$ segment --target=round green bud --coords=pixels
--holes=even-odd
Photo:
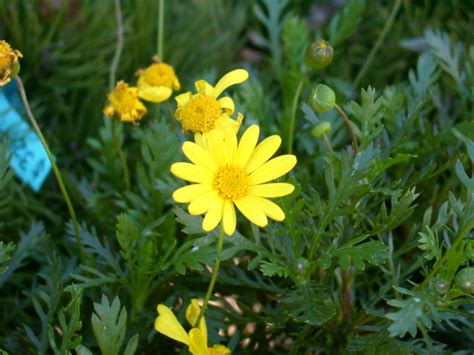
[[[318,84],[312,91],[310,95],[309,102],[314,111],[320,113],[329,111],[334,108],[336,102],[336,98],[335,93],[330,87],[323,84]]]
[[[331,131],[332,127],[331,128],[331,123],[327,121],[323,121],[321,122],[320,122],[313,127],[311,131],[312,135],[316,138],[319,138],[325,135]]]
[[[435,283],[435,289],[441,294],[446,294],[449,290],[449,284],[446,280],[442,279],[438,279]]]
[[[457,286],[464,292],[469,294],[473,294],[474,292],[474,267],[469,267],[461,270],[457,273],[455,281]]]
[[[309,44],[306,50],[305,59],[307,64],[312,68],[316,70],[323,69],[331,63],[333,59],[333,49],[326,40],[319,40]]]

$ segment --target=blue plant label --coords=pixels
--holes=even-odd
[[[35,191],[39,191],[43,183],[51,169],[51,165],[45,150],[38,137],[31,127],[25,121],[9,100],[5,94],[5,90],[0,90],[0,135],[8,137],[9,143],[9,149],[12,156],[10,162],[10,166],[21,180],[28,185]]]

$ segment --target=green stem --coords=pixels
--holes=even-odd
[[[351,137],[352,143],[354,150],[355,154],[357,154],[358,150],[357,140],[353,129],[351,121],[348,118],[342,109],[336,104],[335,103],[335,108],[338,113],[341,117],[342,118]]]
[[[292,153],[293,149],[294,132],[296,123],[296,115],[298,102],[304,82],[306,76],[306,72],[303,71],[302,73],[296,90],[293,99],[291,111],[290,122],[287,151],[290,155]]]
[[[454,260],[454,255],[457,251],[458,246],[473,227],[474,225],[474,218],[471,218],[466,224],[459,233],[454,242],[447,252],[443,256],[441,260],[440,260],[429,274],[425,279],[417,288],[421,288],[427,285],[434,275],[436,275],[446,262],[450,260]]]
[[[126,191],[130,191],[130,178],[129,171],[126,159],[120,144],[117,138],[115,130],[115,125],[116,119],[112,116],[111,130],[113,143],[116,151],[119,156],[121,163],[124,175],[124,182],[126,190]]]
[[[159,0],[158,15],[158,20],[157,49],[158,55],[161,61],[163,60],[163,48],[164,28],[164,0]]]
[[[115,0],[115,13],[116,21],[117,43],[115,53],[112,62],[110,71],[109,82],[109,88],[111,92],[115,86],[116,78],[116,74],[121,55],[123,48],[124,38],[123,34],[124,32],[121,9],[120,0]]]
[[[224,230],[222,226],[221,226],[219,235],[217,243],[217,250],[215,262],[213,271],[209,285],[204,300],[202,307],[196,322],[194,326],[197,327],[200,321],[204,315],[208,305],[209,300],[213,292],[214,287],[216,282],[219,270],[220,264],[220,255],[222,250],[224,239]]]
[[[56,163],[49,147],[39,127],[31,110],[21,78],[17,75],[16,80],[19,92],[28,117],[45,150],[53,169],[54,173],[67,206],[73,223],[73,227],[79,256],[82,264],[85,264],[85,258],[82,244],[80,240],[79,227],[75,211],[72,203],[66,188],[60,171]]]
[[[326,134],[324,134],[323,137],[324,142],[328,150],[331,154],[334,153],[332,146]]]
[[[400,8],[401,4],[401,0],[397,0],[393,8],[385,25],[369,55],[366,59],[353,84],[353,87],[357,88],[360,82],[366,73],[375,55],[393,24],[395,18]]]

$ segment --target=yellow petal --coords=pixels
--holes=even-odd
[[[231,236],[235,231],[236,227],[236,215],[234,205],[231,200],[227,200],[224,202],[223,217],[223,225],[224,231],[227,235]]]
[[[213,92],[214,97],[218,97],[221,93],[229,87],[243,82],[247,80],[249,76],[249,74],[246,70],[242,69],[238,69],[230,72],[225,75],[219,80],[214,89],[214,94]]]
[[[256,147],[247,164],[245,168],[248,173],[250,174],[263,164],[269,159],[273,156],[280,146],[281,142],[281,138],[277,135],[273,135],[265,139]]]
[[[191,100],[192,94],[191,92],[187,92],[176,96],[175,95],[175,99],[177,103],[178,107],[182,107]]]
[[[203,230],[207,232],[211,231],[215,228],[222,218],[224,201],[225,200],[221,199],[217,203],[213,204],[205,216],[202,225]]]
[[[215,344],[210,348],[209,349],[209,354],[212,355],[231,355],[231,353],[230,349],[223,345],[219,344]]]
[[[217,169],[217,167],[213,160],[208,151],[204,150],[202,147],[195,143],[189,141],[182,144],[182,148],[183,152],[194,164],[202,166],[213,172]]]
[[[225,142],[223,146],[224,148],[224,155],[227,163],[232,163],[235,161],[233,160],[237,158],[237,135],[236,137],[235,131],[230,128],[226,128],[225,131]]]
[[[176,176],[182,179],[192,182],[208,184],[212,183],[213,176],[211,172],[207,169],[201,166],[183,162],[179,162],[171,165],[171,172]]]
[[[238,148],[237,157],[237,164],[242,167],[245,167],[250,157],[254,151],[256,145],[258,140],[259,132],[259,127],[256,125],[252,125],[245,131],[240,140]]]
[[[188,335],[175,316],[169,308],[163,305],[158,305],[158,309],[159,315],[155,321],[155,329],[162,334],[170,338],[185,344],[189,345]]]
[[[144,86],[139,89],[138,96],[144,100],[156,103],[162,102],[168,100],[172,93],[172,89],[164,86],[155,87],[149,86]]]
[[[188,203],[205,193],[211,191],[212,187],[208,184],[192,184],[180,188],[173,192],[172,197],[176,202],[181,203]]]
[[[227,162],[227,159],[224,153],[224,141],[225,135],[223,130],[218,129],[214,129],[213,131],[207,132],[203,135],[205,143],[207,149],[211,155],[213,160],[217,166],[221,166]]]
[[[234,113],[235,107],[233,100],[229,97],[224,97],[218,100],[218,101],[222,107],[228,115],[232,115]]]
[[[196,81],[195,84],[196,90],[200,93],[211,97],[214,91],[214,87],[213,87],[208,83],[204,80],[198,80],[200,81]]]
[[[194,139],[195,143],[204,149],[206,149],[206,145],[202,134],[201,132],[196,132],[194,136]]]
[[[109,116],[107,117],[112,117],[114,114],[114,110],[112,106],[111,105],[107,105],[109,106],[106,106],[103,110],[104,115]]]
[[[229,117],[227,113],[225,113],[219,117],[215,122],[215,129],[222,129],[231,128],[234,132],[236,135],[240,127],[241,123]]]
[[[179,78],[175,78],[175,80],[173,82],[173,89],[175,90],[179,90],[181,87],[180,83],[178,79]]]
[[[195,327],[196,322],[201,310],[201,308],[197,300],[196,299],[192,299],[190,304],[187,308],[186,313],[186,318],[189,324],[193,327]],[[199,323],[200,323],[198,327],[201,331],[203,333],[205,340],[206,345],[207,343],[207,326],[205,321],[205,317],[203,316],[200,321]]]
[[[201,331],[197,328],[193,328],[189,333],[189,349],[192,355],[209,355],[209,349],[208,351],[207,341]]]
[[[250,186],[249,193],[256,196],[263,197],[271,198],[285,196],[291,194],[294,190],[294,185],[287,183],[268,183],[270,184],[265,184]]]
[[[285,215],[283,211],[278,205],[271,201],[267,199],[255,196],[248,196],[248,198],[252,204],[259,208],[260,209],[270,218],[277,221],[282,221],[285,219]]]
[[[233,201],[237,207],[247,219],[248,219],[253,223],[260,227],[264,227],[268,224],[268,220],[264,212],[254,204],[253,204],[251,198],[250,200],[248,196],[241,199]]]
[[[213,190],[208,192],[201,195],[195,199],[189,204],[188,209],[189,213],[193,215],[199,215],[208,212],[212,207],[220,202],[220,198],[217,191]]]
[[[272,159],[264,164],[252,173],[249,178],[250,185],[255,185],[264,183],[270,181],[279,177],[285,174],[291,170],[295,166],[297,161],[296,156],[287,154],[289,155],[283,155]]]

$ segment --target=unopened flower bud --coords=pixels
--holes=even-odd
[[[331,63],[333,59],[333,49],[326,40],[318,40],[308,45],[305,56],[306,62],[310,67],[316,70],[323,69]]]
[[[473,294],[474,292],[474,267],[469,267],[463,269],[457,273],[455,281],[456,281],[456,285],[464,292],[469,294]]]
[[[323,121],[321,122],[320,122],[313,127],[311,131],[312,135],[316,138],[319,138],[325,135],[331,131],[332,127],[331,128],[331,123],[327,121]]]
[[[12,49],[10,45],[4,40],[0,40],[0,86],[3,86],[9,83],[11,79],[15,78],[20,70],[20,66],[18,58],[22,58],[22,54],[17,50]]]
[[[309,101],[311,106],[315,112],[321,113],[326,112],[330,110],[334,107],[336,103],[336,99],[335,92],[329,87],[323,84],[319,84],[312,90]]]

